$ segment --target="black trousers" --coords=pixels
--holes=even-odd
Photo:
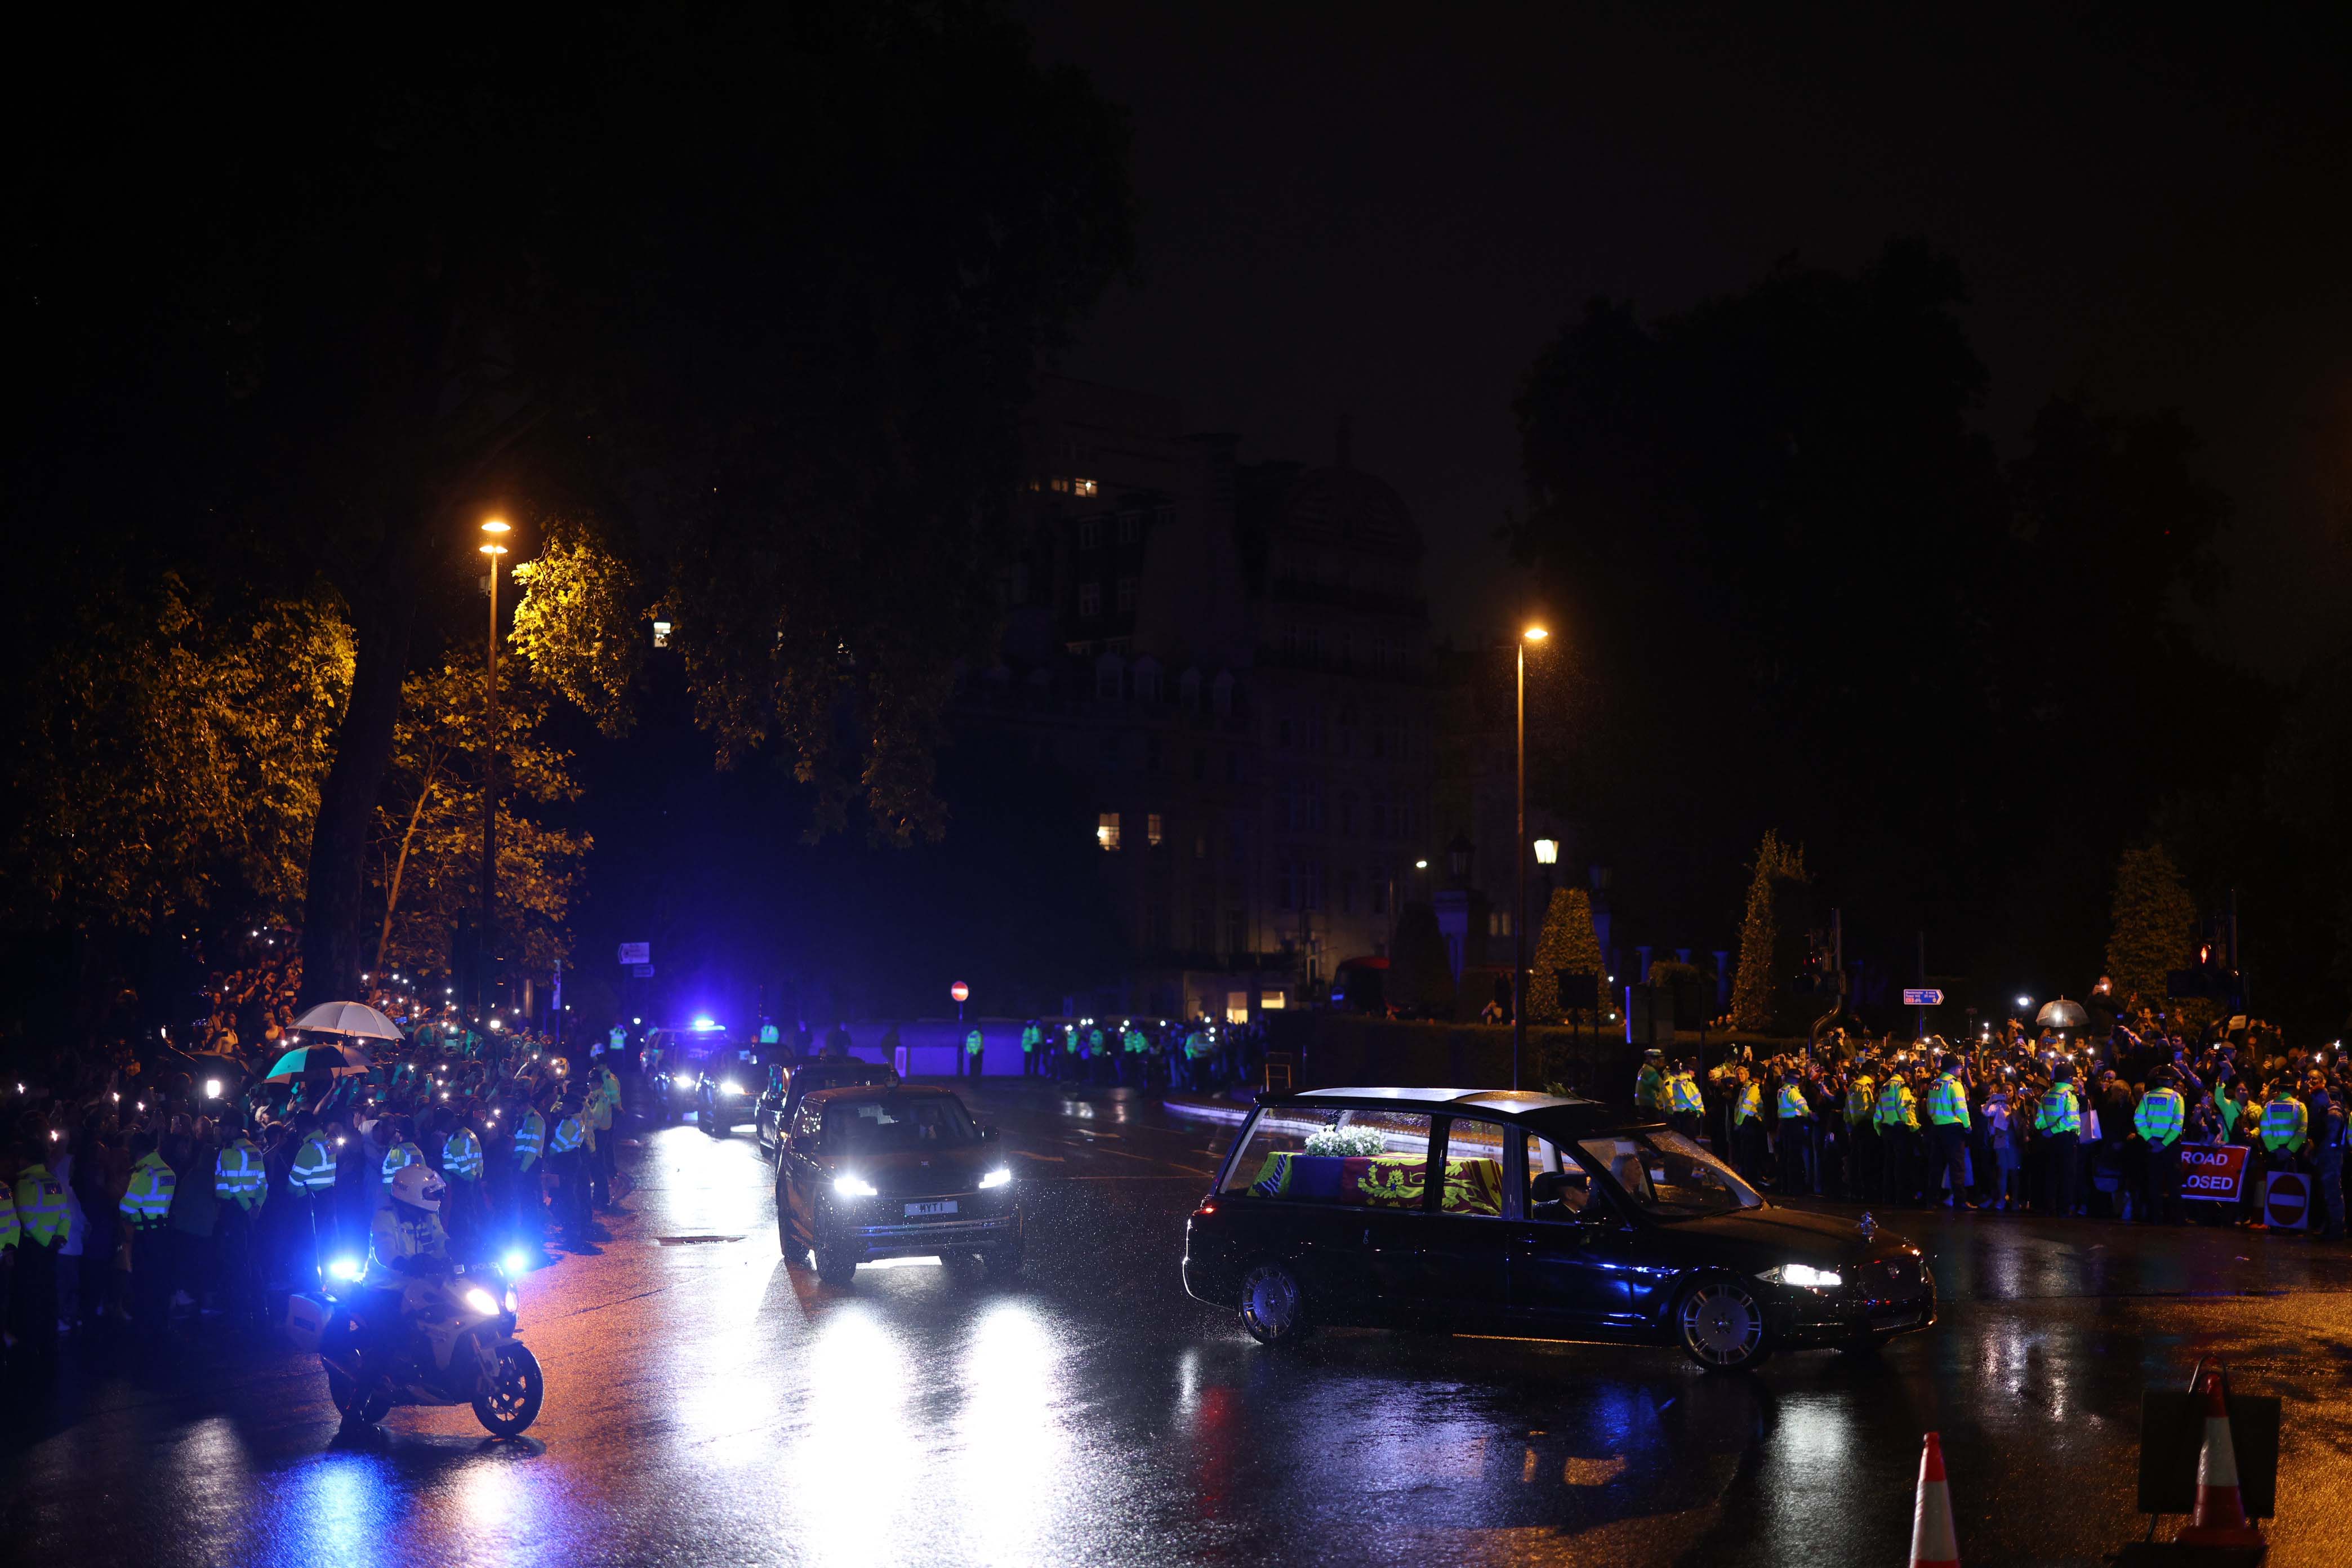
[[[2079,1191],[2078,1133],[2072,1131],[2045,1134],[2037,1143],[2042,1159],[2041,1187],[2036,1206],[2045,1215],[2066,1215],[2074,1213]]]
[[[132,1235],[132,1309],[135,1330],[143,1336],[161,1339],[168,1330],[169,1310],[175,1279],[175,1236],[168,1226],[161,1224],[138,1227]]]
[[[1866,1121],[1848,1126],[1847,1177],[1848,1196],[1856,1201],[1868,1201],[1875,1196],[1881,1178],[1880,1168],[1884,1152],[1882,1141],[1874,1125]]]
[[[2152,1143],[2144,1146],[2145,1217],[2152,1223],[2178,1223],[2181,1217],[2180,1194],[2181,1172],[2177,1141],[2161,1146]]]
[[[1916,1134],[1906,1125],[1896,1123],[1881,1123],[1878,1130],[1881,1145],[1881,1201],[1892,1205],[1907,1205],[1911,1200],[1916,1184],[1914,1169]]]
[[[1945,1173],[1955,1206],[1967,1205],[1970,1201],[1968,1177],[1969,1136],[1968,1129],[1957,1124],[1936,1124],[1931,1131],[1935,1166]],[[1933,1194],[1935,1169],[1930,1169],[1928,1184],[1930,1200],[1935,1202]]]

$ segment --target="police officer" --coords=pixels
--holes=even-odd
[[[1780,1190],[1786,1194],[1808,1194],[1813,1190],[1814,1127],[1813,1110],[1804,1092],[1802,1080],[1793,1067],[1784,1068],[1778,1094]]]
[[[1854,1201],[1870,1201],[1875,1196],[1881,1177],[1882,1148],[1875,1123],[1877,1084],[1868,1058],[1857,1061],[1849,1079],[1843,1109],[1846,1137],[1846,1174],[1848,1196]]]
[[[1037,1019],[1033,1017],[1027,1020],[1021,1034],[1022,1068],[1024,1076],[1034,1076],[1039,1072],[1044,1046],[1044,1032]]]
[[[1910,1203],[1916,1185],[1915,1163],[1918,1128],[1916,1095],[1898,1067],[1890,1067],[1877,1095],[1874,1119],[1881,1147],[1882,1200],[1890,1205],[1902,1206]]]
[[[37,1360],[54,1356],[58,1327],[58,1259],[73,1233],[65,1186],[47,1169],[45,1142],[33,1141],[22,1152],[31,1156],[19,1171],[15,1188],[15,1208],[21,1233],[10,1303],[18,1342]]]
[[[984,1043],[982,1030],[975,1024],[969,1031],[963,1042],[963,1051],[959,1062],[959,1076],[980,1077]]]
[[[442,1142],[440,1169],[448,1188],[445,1199],[446,1226],[457,1256],[470,1259],[482,1256],[488,1250],[482,1237],[484,1210],[481,1199],[481,1184],[485,1168],[484,1151],[475,1131],[461,1116],[453,1114],[448,1120]]]
[[[1664,1117],[1671,1110],[1670,1096],[1662,1049],[1651,1048],[1644,1051],[1633,1092],[1634,1106],[1643,1112]]]
[[[2176,1087],[2179,1074],[2167,1066],[2158,1070],[2156,1085],[2142,1099],[2134,1112],[2134,1130],[2144,1143],[2145,1214],[2151,1223],[2180,1223],[2180,1169],[2179,1147],[2186,1122],[2185,1101]]]
[[[152,1339],[162,1339],[167,1331],[173,1280],[173,1252],[168,1217],[177,1176],[162,1156],[154,1134],[142,1131],[130,1143],[135,1156],[126,1191],[118,1206],[131,1236],[133,1321],[141,1332]]]
[[[2036,1204],[2042,1214],[2063,1217],[2074,1214],[2078,1173],[2077,1153],[2082,1112],[2073,1083],[2074,1063],[2061,1058],[2053,1068],[2053,1081],[2037,1101],[2034,1126],[2040,1136],[2041,1184]]]
[[[566,1092],[559,1118],[547,1143],[547,1162],[558,1183],[555,1206],[558,1223],[564,1229],[566,1244],[573,1252],[593,1252],[589,1232],[590,1216],[585,1177],[582,1167],[588,1131],[581,1113],[581,1098],[577,1089]]]
[[[218,1207],[215,1231],[228,1315],[232,1322],[241,1320],[256,1329],[267,1327],[260,1272],[254,1242],[256,1219],[268,1195],[264,1157],[240,1127],[220,1151],[215,1163],[214,1190]]]
[[[1962,1062],[1957,1055],[1948,1054],[1940,1058],[1938,1076],[1930,1086],[1927,1109],[1933,1143],[1933,1166],[1941,1168],[1951,1194],[1950,1205],[1957,1210],[1973,1210],[1976,1206],[1969,1199],[1968,1174],[1969,1139],[1971,1127],[1967,1091],[1960,1076]]]
[[[1695,1143],[1700,1142],[1704,1121],[1704,1101],[1696,1076],[1687,1064],[1682,1064],[1670,1075],[1668,1120],[1679,1134]]]
[[[430,1274],[448,1262],[446,1236],[437,1215],[446,1189],[442,1178],[420,1162],[403,1166],[387,1187],[385,1205],[373,1218],[361,1312],[364,1335],[361,1350],[362,1390],[343,1413],[346,1428],[362,1423],[361,1413],[386,1362],[396,1349],[403,1328],[404,1281]]]
[[[541,1163],[543,1155],[547,1127],[539,1107],[519,1097],[509,1102],[507,1114],[514,1121],[509,1145],[509,1182],[514,1226],[518,1238],[536,1246],[543,1241],[545,1210]]]
[[[1744,1063],[1735,1069],[1732,1110],[1734,1159],[1740,1174],[1753,1185],[1763,1185],[1768,1152],[1763,1117],[1761,1086],[1751,1079],[1748,1068]]]

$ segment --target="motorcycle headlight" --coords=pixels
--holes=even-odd
[[[984,1190],[1008,1184],[1012,1179],[1012,1173],[1008,1167],[999,1167],[989,1172],[982,1176],[978,1186]]]
[[[499,1301],[488,1291],[478,1287],[467,1289],[462,1299],[469,1310],[482,1316],[494,1316],[500,1310]]]
[[[337,1258],[330,1264],[328,1271],[331,1279],[349,1283],[355,1283],[363,1278],[364,1267],[361,1260],[354,1258],[346,1257]]]
[[[517,1314],[519,1308],[519,1296],[515,1288],[509,1285],[504,1293],[503,1303],[504,1310],[509,1314]]]
[[[1819,1268],[1800,1263],[1788,1263],[1767,1270],[1758,1277],[1764,1282],[1825,1290],[1841,1287],[1843,1281],[1841,1274],[1834,1270]]]
[[[836,1194],[847,1197],[862,1197],[877,1195],[877,1190],[871,1183],[855,1174],[844,1173],[835,1177],[833,1184]]]

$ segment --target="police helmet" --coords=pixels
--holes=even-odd
[[[442,1178],[428,1167],[411,1163],[396,1173],[391,1184],[390,1195],[394,1200],[430,1213],[438,1213],[446,1186]]]

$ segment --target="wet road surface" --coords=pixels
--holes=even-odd
[[[1182,1222],[1232,1129],[1173,1117],[1155,1104],[995,1081],[967,1095],[1014,1149],[1033,1214],[1028,1277],[1011,1289],[961,1284],[927,1262],[866,1268],[840,1292],[778,1255],[767,1166],[745,1130],[721,1142],[689,1125],[646,1131],[623,1155],[638,1180],[601,1257],[564,1258],[523,1284],[523,1333],[547,1369],[546,1411],[524,1441],[488,1442],[467,1409],[394,1411],[380,1444],[343,1447],[315,1359],[222,1338],[162,1370],[71,1358],[50,1393],[12,1384],[0,1429],[0,1556],[39,1563],[1836,1563],[1904,1561],[1921,1431],[1942,1430],[1965,1561],[2096,1563],[2145,1527],[2132,1505],[2141,1390],[2179,1387],[2200,1354],[2227,1357],[2241,1388],[2286,1401],[2274,1563],[2340,1562],[2352,1543],[2352,1251],[2295,1238],[1978,1216],[1880,1215],[1927,1246],[1945,1296],[1942,1324],[1870,1358],[1788,1353],[1749,1376],[1707,1376],[1669,1351],[1348,1331],[1269,1353],[1177,1282]]]

